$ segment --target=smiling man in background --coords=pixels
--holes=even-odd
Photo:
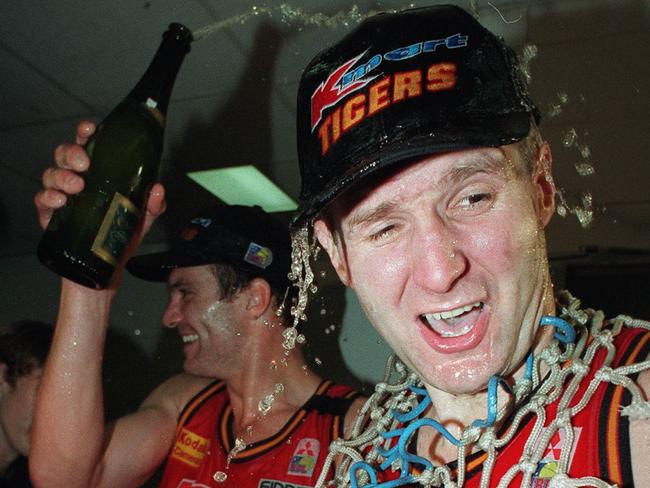
[[[322,379],[308,369],[300,345],[285,348],[286,332],[295,333],[289,311],[293,304],[288,274],[290,267],[290,240],[287,226],[257,207],[219,205],[192,218],[170,250],[133,257],[125,267],[138,278],[167,283],[169,301],[163,316],[164,326],[177,329],[183,343],[184,372],[169,379],[150,393],[138,410],[105,426],[101,378],[103,353],[112,302],[119,287],[119,276],[107,290],[93,290],[62,278],[60,304],[52,350],[46,365],[37,405],[30,471],[37,487],[140,487],[167,459],[160,487],[177,488],[213,486],[237,488],[267,486],[313,486],[320,472],[331,441],[344,435],[345,419],[355,417],[354,399],[358,396],[351,388]],[[84,122],[78,127],[77,144],[60,145],[55,152],[56,166],[43,172],[44,189],[35,198],[41,225],[45,227],[53,212],[84,187],[81,174],[91,164],[82,146],[95,127]],[[150,193],[144,227],[146,232],[164,208],[164,190],[157,184]]]

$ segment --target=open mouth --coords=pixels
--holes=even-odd
[[[420,319],[434,331],[444,338],[450,338],[462,336],[470,332],[474,327],[477,322],[479,316],[484,307],[484,303],[479,301],[475,303],[466,305],[450,310],[439,312],[435,312],[421,315]]]

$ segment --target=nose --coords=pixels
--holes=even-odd
[[[440,294],[450,291],[458,280],[465,274],[468,268],[468,262],[454,234],[453,230],[446,226],[440,217],[434,214],[425,219],[421,219],[416,227],[414,238],[411,243],[413,260],[411,264],[414,283],[419,287]]]
[[[181,315],[180,308],[177,302],[172,297],[169,301],[165,310],[163,314],[162,320],[165,327],[171,328],[175,328],[181,319]]]

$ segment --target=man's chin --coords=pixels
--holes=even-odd
[[[499,373],[494,368],[494,364],[491,359],[479,358],[468,359],[448,362],[437,366],[419,375],[427,385],[431,385],[433,388],[451,395],[459,396],[472,395],[479,393],[486,390],[491,377]]]

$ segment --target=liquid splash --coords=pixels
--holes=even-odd
[[[577,172],[580,176],[588,176],[593,175],[595,171],[593,166],[591,164],[584,162],[580,163],[576,163],[575,167]]]
[[[553,118],[559,116],[563,111],[563,107],[569,103],[569,97],[567,93],[563,91],[557,93],[557,102],[552,103],[548,110],[546,114],[549,118]]]
[[[329,28],[348,27],[358,24],[367,18],[382,13],[394,13],[416,7],[415,3],[408,3],[398,8],[386,9],[371,9],[363,13],[357,5],[352,5],[348,10],[341,10],[331,14],[327,14],[319,12],[309,12],[298,6],[293,6],[287,3],[277,5],[251,6],[248,11],[226,18],[196,29],[192,31],[194,41],[200,40],[226,28],[237,25],[242,25],[251,19],[256,17],[265,16],[270,19],[276,19],[285,24],[298,25],[300,30],[305,27],[324,27]],[[478,7],[478,0],[468,0],[467,8],[474,17],[479,18]],[[498,8],[488,2],[491,7],[497,11],[505,23],[514,23],[521,19],[508,20],[502,15]]]
[[[221,471],[216,471],[213,476],[213,480],[218,483],[222,483],[226,481],[227,479],[227,475],[225,472]]]
[[[258,411],[261,413],[255,417],[254,423],[255,423],[261,420],[270,412],[273,405],[279,396],[284,392],[285,388],[282,383],[277,383],[274,387],[273,392],[262,398],[258,404]],[[213,480],[218,483],[224,483],[228,478],[227,472],[231,462],[237,454],[245,450],[248,444],[246,442],[243,437],[236,437],[234,446],[228,453],[226,462],[225,471],[216,471],[213,475]],[[253,435],[253,424],[247,426],[245,435],[249,437]]]
[[[571,128],[564,136],[562,140],[562,144],[567,148],[571,147],[576,143],[578,136],[576,131],[575,128]]]
[[[490,2],[487,2],[489,6],[493,8],[498,14],[501,18],[504,23],[508,24],[512,24],[520,21],[522,17],[521,14],[518,18],[511,20],[506,19],[502,12],[495,5]]]
[[[583,193],[581,197],[581,204],[579,205],[571,206],[567,201],[563,191],[558,189],[557,196],[559,202],[556,210],[559,216],[565,218],[569,213],[575,216],[583,228],[589,228],[593,222],[594,218],[594,213],[593,198],[591,194],[587,192]]]
[[[530,69],[532,60],[536,57],[538,53],[538,49],[536,45],[532,44],[528,44],[523,47],[520,57],[520,69],[527,83],[530,83],[532,77]]]
[[[284,392],[284,385],[281,383],[277,383],[272,393],[262,398],[258,404],[258,410],[261,414],[263,418],[265,416],[268,414],[279,395]]]
[[[564,194],[561,190],[557,192],[559,203],[557,208],[557,212],[561,217],[565,217],[569,214],[575,215],[582,227],[586,228],[590,227],[594,219],[594,211],[593,198],[591,194],[586,192],[581,195],[581,204],[572,206],[568,204]],[[574,167],[578,175],[582,177],[588,177],[595,174],[595,169],[590,160],[591,151],[588,145],[579,144],[579,137],[575,128],[570,128],[564,135],[562,139],[562,145],[566,148],[576,148],[581,160],[575,163]]]
[[[304,335],[298,333],[297,328],[300,322],[306,321],[307,317],[305,312],[309,301],[309,293],[316,293],[317,288],[314,282],[314,274],[311,268],[311,259],[316,259],[320,249],[315,241],[309,244],[309,224],[305,224],[300,228],[292,232],[292,237],[291,270],[288,276],[298,290],[297,302],[292,305],[290,312],[293,319],[293,325],[283,331],[284,340],[283,344],[285,356],[288,356],[291,350],[295,347],[296,343],[303,343],[305,339]]]
[[[325,27],[329,28],[348,27],[359,23],[366,18],[381,12],[394,12],[412,7],[412,5],[406,5],[402,9],[380,10],[371,10],[363,14],[355,4],[347,10],[342,10],[330,15],[317,12],[313,13],[305,11],[300,7],[295,7],[284,3],[277,6],[253,6],[247,11],[196,29],[192,33],[195,41],[205,38],[223,29],[236,25],[242,25],[254,17],[265,16],[271,19],[278,19],[281,23],[297,25],[301,28],[308,27]]]

